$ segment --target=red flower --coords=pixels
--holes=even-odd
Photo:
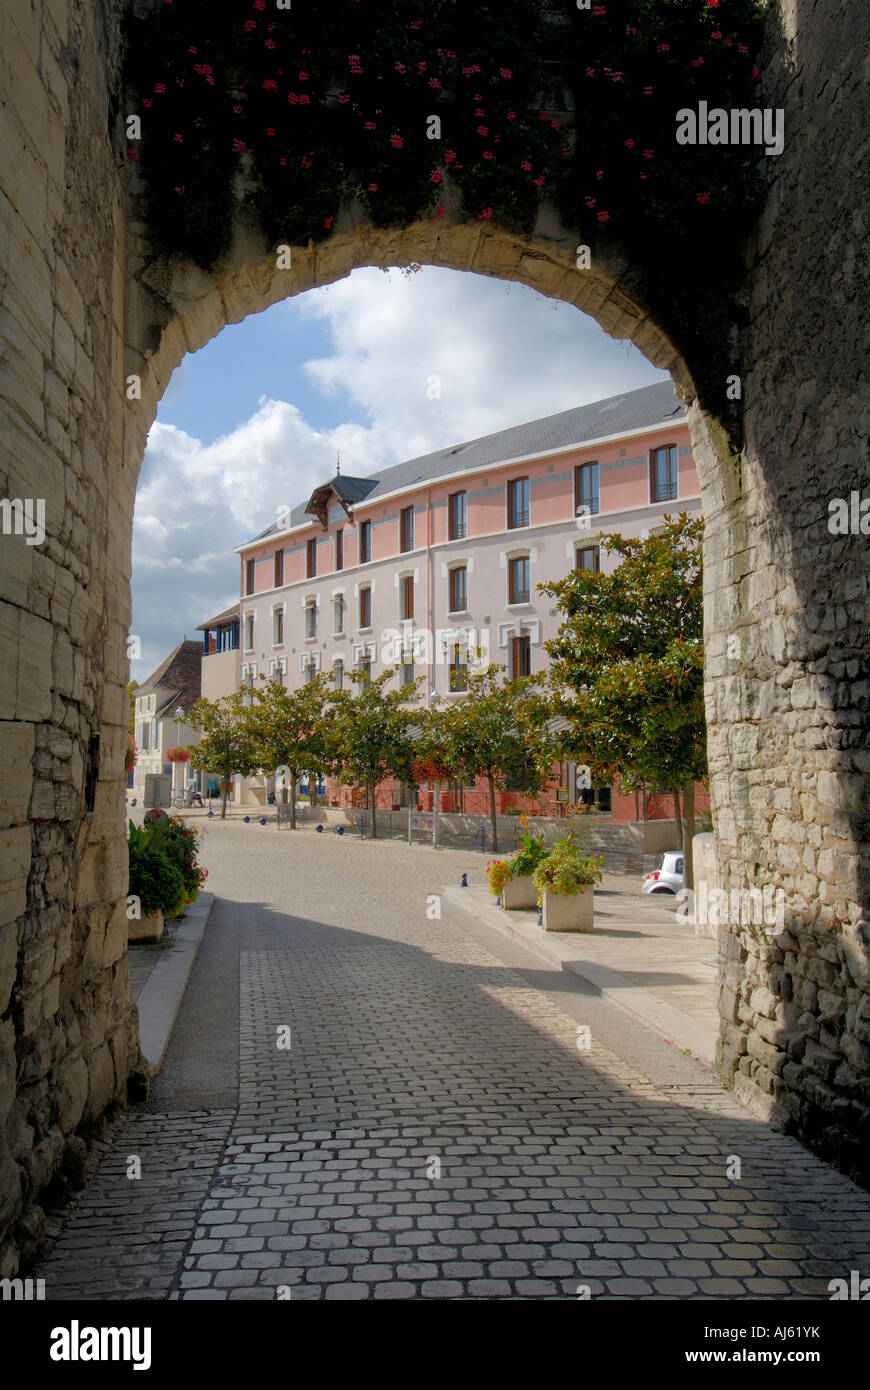
[[[445,162],[449,163],[453,162],[456,158],[456,152],[452,150],[447,150],[444,156]]]
[[[369,130],[376,130],[376,122],[364,122],[364,129]]]
[[[153,105],[153,98],[147,97],[142,99],[142,103],[144,107],[149,108]]]
[[[444,214],[444,208],[443,204],[439,204],[439,205],[435,212],[436,217],[442,217]]]
[[[244,152],[246,148],[246,143],[238,139],[234,139],[232,149],[233,147],[234,152]]]
[[[134,161],[138,161],[139,157],[138,153],[135,150],[129,149],[126,152],[126,156],[129,160]]]
[[[505,68],[500,68],[500,76],[506,80],[510,80],[512,76],[512,70]]]
[[[276,92],[278,89],[278,83],[273,79],[266,79],[262,85],[264,90],[271,92]]]
[[[154,92],[158,94],[164,94],[166,90],[165,83],[156,83],[154,87]]]
[[[520,164],[521,169],[525,171],[530,171],[532,167],[531,162],[526,160]]]
[[[244,22],[244,27],[246,31],[251,32],[257,27],[256,21],[249,19]]]
[[[323,227],[328,229],[331,227],[335,217],[330,216],[323,220]]]
[[[275,128],[269,127],[265,129],[267,136],[273,137],[277,134]]]
[[[701,56],[691,61],[691,66],[696,67],[703,65],[704,60],[702,56]]]
[[[189,53],[196,55],[197,53],[197,48],[194,46],[190,46],[188,50]]]
[[[657,45],[657,52],[668,52],[670,48],[670,44],[662,43]]]
[[[368,191],[372,192],[376,192],[378,189],[378,183],[370,183],[368,186]]]
[[[632,139],[626,139],[624,142],[626,148],[633,149],[635,145],[635,141]]]
[[[174,134],[174,141],[181,143],[183,142],[183,136],[179,133]]]
[[[393,134],[390,138],[390,143],[393,148],[398,149],[403,148],[403,138],[397,134]]]
[[[697,194],[697,202],[700,204],[708,204],[710,201],[710,196],[709,192],[705,192]]]
[[[534,184],[539,187],[543,186],[545,182],[545,176],[542,175],[532,181]]]
[[[492,218],[492,208],[486,208],[478,214],[479,220],[487,220]]]
[[[597,220],[600,222],[606,222],[609,218],[609,213],[606,211],[601,211],[597,213]]]
[[[482,151],[482,157],[487,160],[492,160],[493,156],[492,152],[486,151]]]
[[[646,159],[652,159],[654,155],[654,151],[651,149],[643,149],[643,157]]]
[[[299,71],[298,76],[299,80],[305,81],[309,80],[309,75],[307,71]]]
[[[477,129],[477,133],[482,137],[486,137],[488,134],[488,127],[484,126],[479,126]]]
[[[439,185],[443,184],[443,174],[437,169],[430,174],[430,181]]]

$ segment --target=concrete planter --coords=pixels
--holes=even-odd
[[[159,911],[156,915],[150,914],[143,915],[140,919],[128,920],[128,942],[152,942],[162,940],[164,928],[164,914]]]
[[[591,933],[594,929],[594,896],[593,885],[588,885],[583,892],[573,895],[555,894],[545,889],[543,896],[543,926],[545,931],[567,931]]]
[[[530,875],[523,874],[514,876],[506,882],[501,894],[501,906],[508,910],[528,909],[537,907],[538,891],[534,884]]]

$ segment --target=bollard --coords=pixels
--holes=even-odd
[[[131,803],[132,806],[136,806],[137,802],[137,798],[134,798]]]
[[[461,877],[461,882],[460,886],[467,888],[468,887],[467,874],[466,872],[462,872]]]
[[[245,823],[249,823],[250,821],[250,817],[246,814],[243,818],[243,822]]]
[[[315,827],[316,832],[318,833],[322,833],[323,829],[322,825],[318,823]]]
[[[207,813],[207,818],[213,818],[214,816],[214,812],[210,809]]]
[[[259,822],[262,826],[263,825],[267,824],[267,820],[264,816],[259,818]]]
[[[538,916],[537,925],[541,927],[543,926],[543,907],[541,902],[538,907]]]
[[[340,835],[344,835],[344,827],[339,825],[336,829],[336,834]]]

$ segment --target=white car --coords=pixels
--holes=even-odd
[[[659,893],[676,894],[683,886],[683,851],[670,851],[663,854],[661,863],[658,869],[645,877],[641,891],[645,894],[654,894]]]

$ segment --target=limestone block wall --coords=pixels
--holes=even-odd
[[[774,935],[739,925],[721,932],[722,1069],[743,1098],[766,1109],[849,1170],[867,1177],[870,1094],[870,994],[868,888],[868,538],[827,533],[828,499],[870,485],[865,337],[867,139],[857,53],[870,17],[853,13],[846,31],[839,0],[786,0],[770,17],[764,100],[786,110],[786,150],[767,167],[768,196],[755,238],[746,249],[745,325],[733,334],[735,368],[743,378],[746,443],[735,454],[692,382],[710,376],[664,335],[641,295],[642,269],[612,256],[584,278],[573,265],[576,237],[545,208],[532,238],[449,221],[377,232],[345,208],[328,244],[294,252],[292,271],[276,273],[273,253],[240,227],[229,262],[215,275],[153,258],[124,159],[117,4],[87,0],[24,0],[3,7],[0,39],[2,313],[0,317],[0,496],[45,501],[45,541],[0,533],[0,1278],[31,1254],[41,1235],[39,1193],[81,1163],[85,1140],[107,1111],[144,1085],[124,955],[126,873],[123,768],[127,713],[130,541],[135,488],[148,428],[173,368],[228,323],[361,266],[426,262],[515,279],[579,306],[615,336],[630,336],[655,364],[670,367],[687,402],[706,515],[707,698],[718,865],[723,887],[782,886],[788,899],[788,929]],[[125,398],[128,375],[141,377],[142,400]]]
[[[128,1094],[128,1077],[140,1067],[135,1012],[130,1002],[126,963],[124,803],[118,792],[126,727],[124,638],[130,615],[126,573],[134,485],[122,473],[123,204],[119,154],[110,132],[118,57],[113,25],[101,24],[102,7],[56,0],[3,6],[0,57],[3,114],[0,243],[4,250],[0,328],[0,497],[37,500],[44,505],[45,539],[32,545],[23,534],[0,534],[0,751],[0,1277],[8,1275],[39,1241],[43,1215],[35,1199],[55,1175],[77,1170],[84,1151],[83,1135]]]
[[[788,930],[778,935],[739,925],[721,934],[721,1065],[740,1096],[795,1130],[806,1142],[866,1182],[870,1176],[870,713],[870,535],[831,536],[827,526],[831,498],[870,497],[868,346],[867,188],[870,177],[867,71],[855,58],[870,42],[870,11],[850,8],[848,27],[839,0],[791,0],[782,6],[783,38],[772,24],[763,88],[764,104],[785,109],[785,149],[768,167],[769,194],[747,257],[746,324],[738,346],[744,374],[746,448],[728,467],[705,455],[707,693],[712,796],[724,886],[781,886],[786,896]]]

